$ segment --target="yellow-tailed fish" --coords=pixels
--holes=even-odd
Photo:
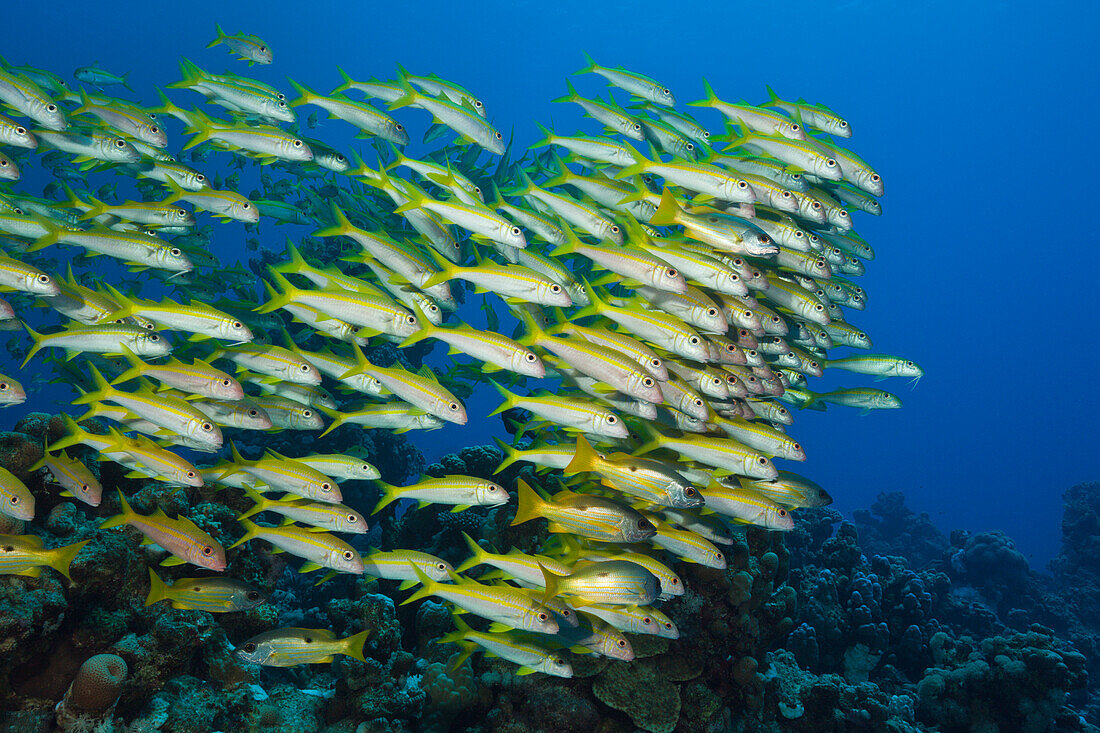
[[[252,539],[260,539],[268,542],[286,552],[306,560],[298,571],[302,573],[312,572],[324,567],[343,573],[356,574],[363,574],[363,562],[359,554],[349,545],[333,535],[323,532],[317,532],[295,525],[286,525],[278,527],[260,526],[246,519],[239,519],[246,533],[228,549],[232,549]]]
[[[543,647],[532,641],[508,632],[490,633],[474,631],[456,615],[454,619],[457,631],[441,636],[437,643],[457,643],[464,651],[453,664],[460,664],[477,648],[481,648],[491,655],[519,665],[516,674],[522,676],[539,672],[560,678],[571,678],[573,674],[572,667],[560,653]]]
[[[544,583],[547,597],[559,595],[565,596],[573,607],[584,607],[588,602],[615,605],[646,605],[656,600],[660,589],[659,581],[650,571],[638,564],[626,560],[616,559],[602,562],[596,562],[576,567],[567,575],[558,574],[544,567]]]
[[[455,572],[451,564],[436,556],[420,551],[399,549],[390,551],[371,550],[363,557],[364,573],[376,577],[401,581],[399,588],[405,590],[416,585],[418,581],[414,566],[431,579],[441,582],[450,582]]]
[[[791,531],[793,527],[793,519],[789,511],[770,499],[751,489],[742,487],[733,487],[714,481],[702,492],[706,500],[707,509],[713,511],[738,523],[750,524],[777,531]]]
[[[256,635],[235,649],[233,654],[242,661],[265,666],[292,667],[303,664],[332,663],[337,655],[347,655],[364,663],[363,646],[372,631],[368,629],[343,639],[338,638],[330,629],[281,628]]]
[[[548,556],[523,553],[514,549],[504,554],[490,552],[484,549],[467,534],[462,533],[472,555],[455,569],[459,573],[482,564],[498,569],[522,586],[534,588],[545,588],[543,568],[560,575],[566,575],[571,571],[569,566]]]
[[[370,514],[376,514],[384,507],[399,499],[409,499],[416,500],[421,508],[430,504],[440,504],[453,506],[452,511],[460,511],[471,506],[496,506],[509,502],[509,495],[498,483],[470,476],[452,475],[438,478],[424,477],[416,484],[408,486],[394,486],[379,482],[382,496]]]
[[[0,535],[0,575],[19,575],[31,577],[39,577],[43,567],[50,567],[71,580],[69,573],[71,563],[80,551],[90,540],[86,540],[56,548],[50,549],[44,548],[42,539],[36,535]]]
[[[273,60],[273,53],[268,45],[256,36],[240,32],[232,36],[227,34],[217,24],[217,37],[208,44],[206,48],[212,48],[220,44],[228,47],[230,51],[237,54],[240,60],[248,61],[250,65],[255,63],[262,64],[270,64]]]
[[[367,404],[359,409],[332,410],[322,409],[333,421],[321,436],[323,436],[345,424],[359,425],[365,428],[389,429],[399,434],[414,430],[432,430],[440,428],[445,424],[440,418],[426,413],[421,409],[403,401],[392,401],[379,404]]]
[[[679,453],[680,460],[693,459],[723,471],[754,478],[769,479],[776,478],[777,472],[771,461],[764,455],[735,440],[694,435],[684,435],[680,437],[666,435],[651,428],[647,428],[649,440],[637,451],[642,454],[660,448],[668,448]]]
[[[627,438],[628,431],[621,417],[613,411],[590,402],[574,398],[560,397],[548,393],[525,396],[514,394],[495,382],[490,381],[504,399],[503,403],[489,415],[492,416],[516,407],[529,410],[537,416],[547,421],[572,430],[613,438]]]
[[[679,558],[719,570],[725,569],[726,565],[725,557],[721,551],[702,535],[686,530],[677,529],[666,523],[659,521],[655,521],[656,532],[650,540],[653,544],[668,551]]]
[[[225,613],[246,611],[265,603],[268,595],[242,581],[231,578],[210,577],[204,578],[179,578],[168,585],[149,567],[150,589],[145,601],[146,606],[162,601],[168,601],[173,609],[198,610],[214,613]]]
[[[698,490],[672,466],[657,460],[637,457],[624,453],[615,453],[605,456],[596,452],[581,434],[577,439],[574,457],[563,470],[565,477],[584,472],[597,473],[604,485],[653,503],[672,507],[689,508],[701,506],[703,502]]]
[[[319,531],[329,531],[359,534],[365,534],[368,530],[367,521],[356,511],[342,504],[309,501],[305,499],[281,500],[268,499],[253,488],[245,485],[244,490],[247,497],[253,501],[254,505],[251,509],[241,514],[239,518],[248,518],[258,513],[267,511],[279,514],[286,518],[285,523],[301,522],[315,528]]]
[[[405,605],[419,599],[433,596],[444,599],[469,612],[493,622],[492,630],[512,628],[551,634],[558,632],[558,625],[549,608],[516,589],[505,586],[490,586],[452,575],[453,583],[447,584],[434,580],[427,575],[415,564],[410,564],[421,587],[401,604]]]
[[[223,477],[236,473],[245,473],[273,488],[309,499],[335,504],[340,502],[343,498],[338,484],[332,479],[308,465],[269,450],[262,458],[255,460],[245,460],[238,451],[235,444],[230,443],[232,460],[221,465]]]
[[[99,528],[104,529],[129,525],[139,530],[145,537],[145,544],[155,544],[173,555],[160,564],[170,566],[188,563],[220,572],[226,568],[225,549],[187,517],[169,518],[160,508],[152,515],[146,516],[135,513],[126,501],[125,496],[119,491],[121,513],[104,521]]]
[[[605,498],[566,491],[560,492],[549,500],[543,499],[522,480],[518,480],[517,487],[519,500],[516,515],[511,524],[516,525],[542,517],[549,520],[549,531],[555,533],[570,533],[602,541],[622,543],[638,542],[651,538],[654,533],[654,526],[646,516],[631,508]]]
[[[793,508],[825,506],[831,504],[833,500],[830,494],[818,484],[804,477],[790,471],[780,471],[777,478],[769,481],[740,479],[740,484],[779,504]]]
[[[63,487],[62,496],[71,496],[91,506],[99,506],[102,494],[101,483],[87,466],[81,461],[70,457],[63,449],[55,453],[45,452],[42,459],[33,465],[27,470],[47,469],[53,482]]]
[[[370,363],[356,346],[357,362],[355,368],[342,376],[345,378],[360,373],[369,375],[375,378],[387,389],[395,395],[427,413],[446,421],[462,425],[468,421],[464,405],[447,389],[438,380],[434,373],[425,365],[418,374],[396,367],[381,367]]]

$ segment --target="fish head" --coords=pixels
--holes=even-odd
[[[510,499],[508,492],[501,486],[493,482],[486,481],[478,484],[475,488],[475,495],[476,503],[480,505],[496,506],[508,503]]]
[[[31,270],[23,276],[25,292],[48,296],[60,295],[60,289],[52,277],[46,273]]]
[[[793,515],[787,509],[780,507],[770,508],[764,513],[764,526],[773,530],[786,532],[794,529]]]
[[[393,330],[393,334],[402,338],[406,338],[421,330],[421,325],[415,315],[403,309],[396,309],[391,322],[391,326]]]
[[[344,511],[337,516],[337,521],[338,531],[359,534],[363,534],[369,531],[368,523],[364,517],[359,513],[344,506]]]
[[[519,627],[525,630],[539,633],[552,634],[558,633],[559,629],[555,616],[550,608],[541,604],[532,604],[532,606],[524,611],[520,620]]]
[[[215,399],[221,399],[231,401],[236,401],[244,398],[244,393],[242,385],[235,379],[227,375],[221,375],[223,376],[210,378],[201,388],[208,396]]]
[[[454,571],[453,566],[446,561],[439,558],[432,558],[419,564],[421,570],[432,579],[441,582],[451,582],[451,576]]]
[[[237,343],[246,343],[254,340],[254,336],[250,328],[240,320],[231,317],[218,320],[217,327],[218,338]]]
[[[554,654],[547,656],[540,665],[540,670],[546,674],[564,678],[572,678],[574,673],[571,665],[564,657]]]
[[[0,512],[16,519],[27,521],[33,520],[35,512],[35,502],[34,497],[28,490],[21,486],[0,489]]]
[[[263,115],[272,119],[293,124],[296,122],[296,116],[292,108],[287,105],[286,101],[273,97],[265,97],[260,106]]]
[[[678,508],[695,508],[703,506],[705,502],[701,493],[690,483],[684,482],[677,479],[670,482],[665,491],[671,506]]]
[[[404,146],[409,144],[410,140],[407,129],[402,123],[394,121],[393,123],[387,125],[384,136],[388,141],[399,146]]]
[[[263,665],[268,664],[274,655],[275,651],[274,645],[254,637],[241,645],[234,650],[234,655],[244,661],[252,664]]]
[[[166,355],[171,352],[172,347],[169,341],[156,332],[146,332],[144,331],[133,336],[127,345],[136,355],[152,357]]]
[[[527,376],[535,378],[543,378],[546,374],[544,362],[533,352],[525,348],[521,348],[514,351],[512,355],[511,362],[512,371]]]
[[[190,546],[188,554],[188,561],[196,565],[220,572],[226,568],[227,564],[224,548],[210,537],[200,538]]]
[[[186,436],[198,442],[220,448],[223,443],[223,437],[219,426],[209,419],[197,420],[190,420],[187,426]]]
[[[593,650],[610,658],[630,662],[635,658],[635,654],[628,640],[620,633],[609,628],[604,634],[602,632],[598,647]]]
[[[503,139],[503,135],[499,131],[493,130],[482,137],[484,141],[479,141],[481,145],[491,152],[498,155],[503,155],[507,151],[507,147]]]
[[[650,520],[636,511],[631,510],[624,513],[619,525],[623,541],[629,543],[646,541],[656,534],[656,528]]]
[[[342,549],[336,548],[330,552],[326,563],[321,563],[333,569],[346,573],[360,575],[364,573],[364,565],[361,556],[353,549],[348,546]]]

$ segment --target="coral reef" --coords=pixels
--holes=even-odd
[[[105,502],[95,508],[65,500],[34,471],[25,477],[47,520],[32,526],[48,547],[90,539],[72,565],[72,584],[51,570],[38,577],[0,576],[0,732],[33,733],[53,730],[55,710],[89,659],[119,659],[127,671],[100,723],[103,733],[254,731],[353,733],[456,730],[484,732],[635,731],[1082,731],[1094,731],[1100,705],[1093,685],[1100,663],[1100,560],[1100,484],[1082,484],[1067,491],[1063,549],[1047,576],[1034,571],[1002,532],[940,534],[925,516],[911,512],[899,494],[884,494],[850,523],[829,508],[798,512],[795,531],[785,535],[751,527],[737,531],[723,571],[677,562],[686,592],[659,605],[680,629],[679,639],[629,636],[636,658],[631,664],[575,653],[573,679],[516,676],[514,664],[476,654],[456,666],[458,648],[437,641],[454,629],[450,606],[429,600],[405,606],[395,581],[342,576],[320,586],[264,547],[231,555],[227,573],[272,593],[268,603],[245,612],[219,614],[143,605],[149,589],[147,568],[164,558],[132,529],[96,530],[119,507],[113,489],[120,488],[137,511],[186,515],[221,542],[230,543],[240,534],[233,517],[248,501],[127,479],[114,464],[101,464]],[[496,547],[536,551],[547,537],[543,521],[509,527],[515,506],[452,512],[436,507],[381,514],[358,546],[417,547],[457,564],[465,558],[464,531]],[[341,636],[369,628],[364,662],[342,656],[335,663],[280,669],[245,666],[232,652],[235,644],[265,630],[292,625],[330,628]],[[496,448],[475,445],[423,468],[428,475],[492,476],[501,455]],[[5,444],[17,456],[55,429],[49,415],[31,415]],[[544,486],[547,478],[515,466],[497,478],[510,483],[519,473]],[[157,568],[169,580],[186,574],[182,568]],[[387,464],[363,438],[370,461]]]

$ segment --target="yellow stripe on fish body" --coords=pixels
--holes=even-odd
[[[656,460],[637,457],[626,453],[616,453],[605,456],[597,453],[583,436],[578,436],[574,456],[563,472],[566,477],[583,472],[594,472],[600,475],[601,481],[604,485],[659,505],[684,508],[700,507],[703,502],[696,488],[672,466]]]
[[[707,509],[730,518],[739,523],[751,524],[774,530],[789,531],[793,530],[793,519],[787,510],[754,490],[740,486],[734,487],[714,481],[703,492],[706,502]]]
[[[769,456],[801,461],[806,460],[806,455],[801,445],[785,434],[763,423],[750,421],[740,418],[724,418],[716,415],[711,421],[730,436],[750,447],[763,452]]]
[[[680,460],[692,459],[731,473],[755,478],[768,479],[775,478],[777,474],[775,467],[767,457],[735,440],[687,434],[681,437],[666,435],[648,427],[649,441],[638,450],[640,455],[658,448],[668,448],[680,454]]]
[[[424,209],[438,214],[448,221],[474,234],[483,236],[501,243],[520,248],[526,247],[526,240],[521,229],[483,205],[463,203],[457,200],[439,201],[414,193],[410,198],[409,202],[395,209],[393,213],[400,214],[413,209]]]
[[[573,316],[578,318],[590,315],[598,315],[607,317],[637,337],[650,343],[690,359],[703,362],[708,361],[709,353],[702,339],[697,332],[679,318],[663,312],[647,310],[635,302],[624,308],[612,305],[601,299],[591,287],[585,287],[592,304]]]
[[[221,448],[223,438],[220,429],[201,412],[182,399],[163,393],[155,393],[147,388],[137,392],[125,392],[110,386],[94,366],[89,366],[96,389],[73,400],[72,404],[87,404],[105,401],[121,406],[153,424],[216,448]]]
[[[567,223],[583,230],[600,239],[609,239],[619,245],[623,244],[623,234],[619,226],[603,216],[593,207],[567,196],[548,191],[534,184],[524,171],[520,170],[519,174],[521,183],[517,189],[507,192],[511,196],[520,196],[540,201],[551,209]]]
[[[558,282],[534,270],[518,266],[503,266],[488,262],[471,267],[461,267],[438,261],[439,271],[425,281],[425,288],[455,278],[459,278],[474,283],[478,289],[495,293],[503,298],[512,298],[547,306],[569,307],[573,303],[568,293]]]
[[[323,530],[359,534],[365,534],[368,530],[367,521],[356,511],[342,504],[324,503],[298,499],[288,501],[267,499],[252,487],[244,486],[245,493],[254,503],[253,508],[240,515],[240,518],[247,518],[264,511],[276,512],[292,521],[301,522]]]
[[[237,658],[246,662],[267,666],[284,667],[293,667],[301,664],[326,663],[332,662],[336,655],[347,655],[364,662],[363,647],[372,630],[365,630],[344,639],[337,638],[333,632],[327,629],[281,628],[266,632],[253,637],[235,649],[234,653]]]
[[[27,470],[35,470],[43,467],[47,469],[55,482],[62,486],[66,490],[61,494],[72,496],[91,506],[98,506],[101,500],[102,492],[102,487],[99,481],[83,462],[70,457],[63,449],[56,453],[45,452],[42,459]]]
[[[348,423],[370,428],[389,429],[399,434],[414,430],[434,430],[443,426],[445,422],[435,416],[427,414],[423,410],[403,401],[393,401],[380,404],[369,404],[357,410],[342,411],[322,409],[333,421],[321,437],[343,425]]]
[[[234,473],[243,472],[274,488],[307,498],[334,504],[343,500],[339,485],[329,477],[308,465],[271,451],[267,452],[262,458],[250,461],[243,458],[236,448],[235,444],[230,443],[232,460],[226,464],[222,476],[228,476]]]
[[[552,558],[542,555],[530,555],[514,549],[505,554],[500,554],[489,552],[476,543],[468,534],[462,533],[472,555],[455,569],[459,573],[482,564],[489,565],[502,571],[516,580],[520,585],[536,588],[544,588],[543,567],[560,575],[566,575],[571,571],[569,566]]]
[[[352,480],[372,480],[381,477],[378,469],[370,463],[354,455],[344,454],[311,454],[298,457],[294,459],[319,471],[323,474],[337,479]]]
[[[136,514],[127,503],[124,494],[118,492],[122,510],[120,514],[108,519],[100,525],[101,529],[130,525],[144,534],[150,544],[156,544],[174,556],[164,561],[161,565],[174,565],[188,563],[220,572],[226,568],[225,549],[187,517],[169,518],[159,509],[152,515],[147,516]]]
[[[422,410],[443,420],[461,425],[467,423],[467,416],[465,408],[451,392],[444,387],[427,367],[422,368],[421,373],[415,373],[396,367],[381,367],[370,363],[357,346],[353,346],[357,361],[355,368],[341,377],[345,378],[362,372],[378,379],[384,387],[395,395]]]
[[[445,600],[469,612],[508,627],[543,633],[557,633],[558,625],[549,608],[520,591],[506,586],[494,586],[482,584],[454,575],[452,584],[444,584],[429,577],[413,563],[411,567],[422,587],[405,600],[402,605],[424,598],[434,596]]]
[[[551,256],[558,257],[565,254],[578,254],[594,262],[602,268],[626,278],[628,283],[640,283],[671,292],[685,292],[687,287],[682,274],[667,263],[643,250],[623,245],[612,247],[585,244],[578,239],[571,229],[565,227],[567,242],[552,251]]]
[[[274,377],[299,384],[316,385],[321,384],[321,375],[311,363],[292,351],[281,347],[268,344],[257,343],[220,347],[211,354],[211,360],[222,358],[229,359],[238,365],[238,370],[250,369]]]
[[[398,305],[390,298],[336,288],[305,290],[297,288],[277,272],[272,272],[272,277],[279,286],[281,293],[268,286],[269,302],[253,310],[259,313],[268,313],[292,303],[297,303],[314,308],[323,313],[366,329],[361,335],[384,333],[406,338],[420,328],[416,316]]]
[[[561,469],[568,465],[574,454],[574,446],[567,444],[551,444],[534,445],[527,449],[520,449],[510,446],[495,438],[496,443],[505,457],[494,473],[499,473],[516,462],[528,462],[540,467],[554,469]]]
[[[117,385],[136,378],[153,378],[169,387],[214,399],[237,400],[244,396],[243,389],[238,381],[226,373],[212,367],[204,361],[196,360],[190,365],[173,358],[162,364],[147,364],[140,359],[128,348],[123,353],[131,367],[111,381],[111,385]]]
[[[268,596],[239,579],[213,577],[201,578],[178,578],[170,585],[165,584],[152,568],[149,568],[150,590],[145,601],[145,607],[167,599],[172,607],[178,609],[206,611],[212,613],[222,613],[246,611],[263,604]]]
[[[622,419],[615,412],[585,401],[547,394],[543,395],[522,396],[512,393],[495,382],[490,381],[504,399],[503,403],[489,415],[492,416],[516,407],[529,410],[540,418],[570,429],[611,438],[628,438],[628,431]]]
[[[626,560],[614,559],[575,567],[568,575],[560,575],[543,567],[546,596],[551,597],[561,594],[569,598],[571,605],[583,607],[586,603],[601,603],[615,605],[646,605],[656,600],[660,589],[660,584],[656,576],[643,566]]]
[[[190,400],[190,404],[208,417],[217,424],[224,427],[233,427],[250,430],[268,430],[273,428],[273,421],[266,411],[253,398],[243,397],[235,400],[198,399]]]
[[[550,500],[541,499],[522,479],[517,484],[519,503],[515,517],[512,522],[513,526],[541,517],[550,520],[549,530],[554,533],[572,533],[593,539],[610,542],[625,543],[643,541],[653,536],[654,527],[647,517],[631,508],[605,498],[564,491],[557,494]]]
[[[620,631],[636,634],[643,634],[657,636],[662,636],[662,628],[648,607],[626,606],[617,606],[594,604],[589,604],[584,607],[584,612],[595,616]]]
[[[827,506],[832,503],[833,499],[826,490],[814,482],[793,472],[785,471],[780,471],[778,477],[770,481],[740,479],[741,485],[751,489],[777,503],[794,508]]]
[[[210,337],[237,342],[248,342],[254,338],[249,328],[234,316],[201,303],[180,304],[167,299],[160,303],[127,297],[105,283],[106,288],[115,302],[119,304],[119,309],[105,317],[108,321],[137,315],[171,329],[191,332],[199,336]]]
[[[0,575],[21,575],[31,577],[40,577],[42,567],[50,567],[71,580],[69,573],[71,563],[78,553],[91,540],[86,540],[53,549],[43,547],[42,539],[36,535],[0,535]]]
[[[289,553],[306,560],[298,572],[303,573],[311,572],[326,567],[339,572],[353,574],[362,574],[364,570],[362,558],[350,545],[331,534],[311,531],[307,528],[291,525],[276,527],[268,527],[257,525],[247,519],[239,519],[245,531],[244,536],[232,545],[229,550],[253,539],[261,539]]]
[[[687,530],[677,529],[659,520],[656,524],[656,534],[649,540],[656,546],[666,550],[682,559],[716,569],[725,569],[726,561],[722,552],[703,536]]]
[[[357,102],[343,95],[326,97],[290,79],[291,84],[300,94],[300,98],[290,103],[291,108],[306,105],[314,105],[328,112],[331,116],[345,121],[372,135],[377,135],[395,145],[408,145],[409,137],[404,126],[368,104]]]
[[[363,557],[365,574],[392,580],[401,580],[400,589],[404,590],[417,584],[417,576],[414,570],[414,566],[433,580],[449,583],[455,571],[450,564],[441,558],[421,551],[399,549],[390,551],[373,550]]]
[[[562,136],[552,132],[540,124],[536,123],[545,136],[531,147],[539,147],[555,145],[562,147],[578,155],[610,164],[620,166],[628,166],[634,163],[633,157],[625,145],[617,141],[610,139]]]
[[[548,332],[552,334],[562,333],[574,336],[579,336],[587,341],[614,349],[625,354],[638,363],[658,381],[664,381],[670,378],[663,362],[653,349],[641,341],[630,336],[611,331],[605,328],[580,326],[566,319],[563,313],[559,323]]]
[[[378,482],[383,494],[371,513],[376,514],[384,507],[399,499],[412,499],[418,501],[421,508],[429,504],[441,504],[454,506],[456,511],[475,505],[482,506],[497,506],[508,502],[509,496],[503,487],[493,482],[471,476],[452,475],[439,478],[427,478],[414,485],[400,487]]]
[[[449,354],[463,353],[485,362],[484,371],[503,369],[519,374],[539,378],[545,376],[545,367],[537,355],[517,342],[503,335],[490,331],[480,331],[464,325],[446,327],[433,325],[421,318],[421,329],[400,344],[402,348],[413,345],[427,338],[435,338],[451,346]]]
[[[574,675],[571,665],[558,653],[516,634],[507,632],[486,633],[473,630],[455,614],[454,621],[458,630],[440,638],[438,643],[457,643],[463,648],[463,652],[456,661],[460,665],[476,646],[493,655],[519,665],[518,675],[525,675],[538,672],[569,679]]]

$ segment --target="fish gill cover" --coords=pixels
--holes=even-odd
[[[601,718],[606,730],[718,729],[755,716],[800,730],[820,720],[884,730],[958,729],[957,706],[982,674],[957,664],[1002,664],[1009,676],[1041,649],[1052,678],[1032,695],[1036,726],[1060,714],[1061,692],[1081,686],[1084,660],[1041,629],[973,645],[947,637],[919,614],[937,583],[877,555],[871,564],[832,530],[829,491],[789,468],[807,457],[793,433],[800,410],[900,408],[899,397],[874,385],[814,391],[825,370],[919,380],[923,370],[907,357],[872,353],[872,337],[856,325],[870,298],[858,281],[876,252],[853,228],[861,216],[881,216],[882,177],[852,149],[859,141],[847,119],[821,102],[767,93],[751,104],[704,83],[705,98],[687,103],[656,79],[589,59],[556,102],[579,105],[591,124],[569,134],[549,127],[530,149],[514,146],[475,92],[451,80],[398,68],[390,79],[343,77],[327,94],[291,80],[289,95],[239,71],[215,73],[186,58],[157,101],[119,98],[127,77],[93,66],[76,70],[77,86],[52,69],[0,65],[0,218],[3,327],[24,331],[20,374],[0,377],[3,404],[30,406],[20,380],[43,372],[78,391],[64,415],[30,413],[16,428],[29,437],[5,455],[0,487],[0,608],[4,609],[0,685],[6,730],[384,730],[468,728],[578,730]],[[469,447],[420,473],[407,433],[466,424],[473,389],[492,388],[512,444]],[[796,594],[782,537],[810,514],[797,543],[821,554],[822,573],[803,572],[811,610],[828,593],[848,594],[848,647],[796,623]],[[925,674],[912,696],[862,688],[896,635],[930,657],[943,679]],[[251,237],[282,223],[314,230],[241,266],[218,257],[221,221],[243,222]],[[218,30],[214,42],[250,65],[276,62],[263,39]],[[1013,560],[1011,547],[991,537],[958,549],[959,566]],[[895,629],[883,619],[883,579],[898,576],[911,623]],[[343,125],[367,143],[354,150],[325,134]],[[724,125],[708,129],[693,108],[717,109]],[[792,651],[768,652],[789,635]]]

